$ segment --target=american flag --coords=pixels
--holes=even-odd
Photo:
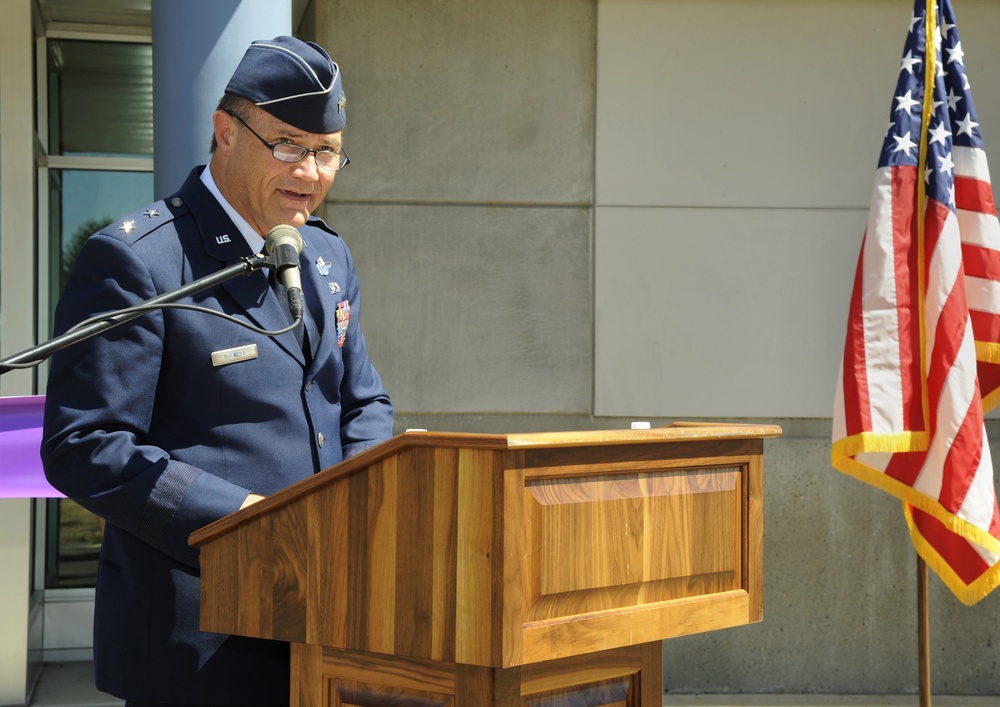
[[[950,0],[916,0],[878,167],[850,305],[846,340],[836,393],[831,452],[832,466],[901,498],[915,550],[963,603],[973,605],[1000,583],[1000,521],[983,413],[1000,401],[1000,232],[983,142],[971,96],[963,52]]]

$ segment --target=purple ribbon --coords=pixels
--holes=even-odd
[[[39,454],[42,432],[44,396],[23,396],[19,397],[0,397],[0,498],[56,498],[64,496],[50,486],[45,478]]]

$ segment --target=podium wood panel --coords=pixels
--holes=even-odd
[[[558,704],[585,689],[591,704],[646,704],[648,686],[659,682],[659,642],[665,638],[761,621],[763,604],[763,439],[781,434],[776,426],[684,424],[662,429],[501,435],[406,433],[194,533],[190,541],[202,552],[202,630],[290,641],[293,646],[293,703],[303,705],[451,704]],[[350,672],[360,665],[377,668],[381,687],[372,688],[373,673]]]
[[[292,646],[292,707],[423,707],[516,705],[532,707],[584,704],[594,707],[660,707],[662,698],[661,643],[648,644],[503,669],[395,657],[297,644]]]

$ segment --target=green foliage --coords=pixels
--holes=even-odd
[[[84,244],[89,237],[112,222],[112,218],[108,217],[104,219],[90,219],[79,226],[73,234],[63,242],[60,265],[60,285],[59,289],[61,293],[67,282],[69,274]]]

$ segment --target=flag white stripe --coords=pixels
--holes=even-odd
[[[980,180],[987,183],[991,183],[987,157],[985,151],[979,148],[954,145],[952,155],[954,166],[954,175],[958,177],[966,177]]]
[[[1000,222],[995,215],[963,209],[958,211],[959,228],[962,234],[962,243],[983,247],[1000,252]]]
[[[1000,556],[975,543],[968,541],[966,541],[977,553],[984,561],[990,568],[1000,562]]]
[[[977,380],[977,371],[975,355],[975,344],[972,332],[971,323],[967,321],[961,345],[955,360],[948,371],[936,412],[937,426],[923,466],[912,487],[930,498],[940,498],[944,468],[947,457],[975,396]]]
[[[893,455],[891,452],[863,452],[856,455],[855,459],[874,470],[884,474]]]
[[[983,445],[982,455],[965,497],[956,515],[983,530],[988,532],[992,520],[995,497],[995,491],[993,483],[991,454],[988,445]],[[984,441],[986,438],[985,425],[982,432]]]
[[[949,210],[929,263],[924,305],[926,341],[926,350],[928,354],[933,354],[939,317],[956,284],[962,264],[962,254],[959,240],[958,223],[953,213]]]
[[[864,246],[863,256],[861,305],[872,429],[873,433],[893,433],[904,430],[902,378],[899,371],[900,341],[895,280],[895,258],[892,228],[892,168],[877,169]]]
[[[966,284],[967,293],[970,309],[991,314],[1000,314],[1000,285],[997,281],[974,277],[966,277]]]

